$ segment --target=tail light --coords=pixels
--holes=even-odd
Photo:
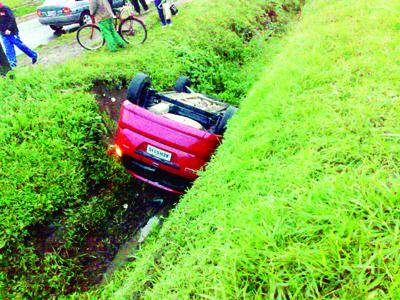
[[[118,145],[116,145],[115,150],[115,152],[118,157],[122,157],[123,153],[121,149]]]
[[[42,17],[43,15],[42,11],[38,10],[36,12],[38,17]]]
[[[66,15],[68,15],[72,13],[72,10],[70,9],[71,8],[65,7],[62,9],[62,13]]]

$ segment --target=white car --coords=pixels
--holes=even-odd
[[[75,24],[79,24],[81,26],[90,23],[91,19],[89,11],[89,4],[88,0],[46,0],[42,5],[37,8],[37,14],[39,18],[39,22],[44,25],[49,25],[52,29],[56,31],[61,30],[63,26]],[[123,6],[125,0],[113,0],[113,8],[117,8]]]

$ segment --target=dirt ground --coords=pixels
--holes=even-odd
[[[85,51],[78,43],[76,40],[76,32],[65,33],[61,38],[61,40],[57,39],[53,40],[48,45],[42,46],[34,50],[39,53],[39,59],[38,63],[41,65],[45,65],[60,64],[65,62],[72,58],[78,56]],[[31,59],[24,55],[19,56],[19,66],[31,66]]]

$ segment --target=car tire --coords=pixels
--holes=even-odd
[[[92,24],[92,19],[90,15],[90,12],[89,11],[86,11],[82,12],[82,13],[80,17],[79,25],[81,26],[89,24]]]
[[[50,28],[54,31],[61,31],[63,27],[64,26],[56,25],[49,25]]]
[[[177,80],[175,85],[174,90],[179,93],[187,93],[191,92],[187,89],[191,86],[191,81],[188,77],[182,76],[180,76]]]
[[[235,114],[237,110],[237,108],[233,106],[229,106],[225,111],[222,117],[223,118],[220,118],[216,125],[215,130],[214,128],[214,133],[218,135],[223,135],[226,129],[227,124],[228,120],[232,118]]]
[[[137,73],[133,79],[131,81],[128,88],[127,95],[127,99],[134,104],[135,104],[142,107],[145,105],[148,92],[151,86],[151,80],[149,76],[143,73]]]

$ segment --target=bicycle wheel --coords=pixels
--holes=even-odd
[[[121,19],[124,19],[128,18],[136,13],[132,4],[129,0],[128,0],[124,6],[120,9],[120,11],[119,15]]]
[[[147,37],[147,30],[145,25],[140,21],[134,17],[132,16],[131,16],[123,20],[119,26],[118,32],[124,40],[125,41],[129,44],[138,45],[138,44],[142,44],[146,41]]]
[[[100,48],[104,45],[105,41],[102,35],[99,27],[93,24],[88,24],[79,28],[77,32],[77,40],[81,47],[82,47],[87,50],[95,50]]]

